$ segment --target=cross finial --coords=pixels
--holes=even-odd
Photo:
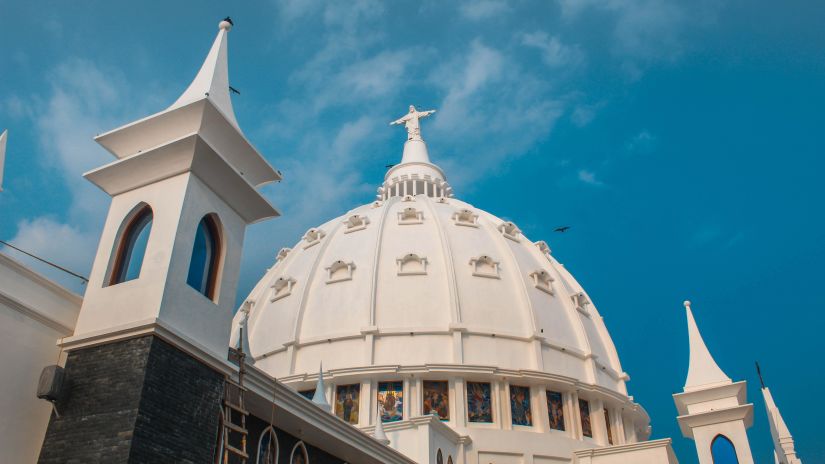
[[[436,112],[436,110],[421,111],[417,111],[414,105],[410,105],[408,113],[400,118],[390,123],[390,125],[397,125],[404,124],[408,133],[408,140],[423,140],[421,136],[419,119],[427,117]]]

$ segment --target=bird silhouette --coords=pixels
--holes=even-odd
[[[240,95],[240,92],[238,90],[231,86],[229,86],[230,93],[231,92]]]
[[[568,226],[562,226],[554,229],[554,232],[558,232],[563,233],[570,229],[572,227]]]

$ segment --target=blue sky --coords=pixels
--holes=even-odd
[[[460,198],[516,223],[533,240],[544,239],[589,292],[604,317],[631,380],[629,390],[651,415],[655,437],[671,436],[681,463],[696,463],[693,444],[679,435],[671,394],[681,389],[687,369],[687,339],[682,300],[689,298],[710,349],[729,377],[748,380],[756,418],[750,434],[756,462],[772,462],[770,438],[752,363],[758,359],[806,462],[825,462],[816,404],[808,396],[825,382],[825,370],[815,362],[823,356],[825,228],[823,172],[825,151],[825,3],[814,1],[567,0],[505,3],[493,0],[465,2],[290,1],[228,7],[224,2],[1,2],[0,129],[9,128],[6,173],[0,198],[0,236],[79,272],[88,273],[109,199],[79,175],[112,159],[91,140],[94,135],[167,107],[186,88],[209,48],[219,19],[230,13],[237,25],[230,35],[230,72],[237,118],[250,139],[285,176],[285,182],[263,189],[268,198],[283,210],[284,217],[248,229],[239,299],[246,294],[283,246],[292,246],[306,229],[372,199],[387,164],[399,160],[404,130],[386,126],[411,104],[440,110],[422,129],[434,160],[444,167]],[[551,232],[561,224],[573,226],[566,235]],[[54,276],[77,290],[77,282]]]

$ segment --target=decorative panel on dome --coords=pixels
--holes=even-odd
[[[520,236],[521,231],[514,223],[507,221],[509,222],[504,222],[498,226],[498,230],[502,233],[503,236],[516,242],[520,242],[519,234]]]
[[[345,262],[341,260],[337,260],[329,266],[326,269],[328,273],[327,284],[350,280],[352,279],[353,272],[355,268],[355,264],[352,262]]]
[[[285,247],[280,249],[276,257],[276,265],[284,260],[291,251],[291,248]]]
[[[418,275],[423,275],[427,274],[427,258],[414,253],[409,253],[396,260],[397,266],[397,275],[401,276]]]
[[[554,295],[552,284],[554,280],[552,276],[545,270],[540,270],[530,273],[529,275],[532,279],[535,288],[551,295]]]
[[[541,240],[534,242],[534,245],[540,250],[542,254],[549,258],[551,254],[551,250],[549,246],[545,241]]]
[[[583,292],[577,292],[571,295],[571,299],[573,302],[577,310],[588,316],[589,316],[588,305],[591,303]]]
[[[320,229],[316,228],[311,228],[304,234],[303,238],[304,244],[303,248],[306,249],[320,243],[321,239],[326,235],[324,231]]]
[[[272,289],[272,295],[270,299],[271,302],[278,300],[290,295],[295,284],[296,280],[290,277],[279,277],[271,287]]]
[[[398,213],[398,224],[401,225],[419,224],[423,223],[423,212],[418,210],[413,207],[407,207]]]
[[[478,227],[478,215],[471,210],[467,209],[463,209],[453,214],[453,219],[456,225],[466,226],[473,227]]]
[[[344,222],[345,228],[344,233],[349,233],[365,229],[369,223],[369,218],[362,215],[356,214],[348,217]]]
[[[491,278],[500,279],[499,269],[500,271],[500,263],[494,260],[490,257],[486,255],[482,255],[471,259],[469,263],[472,267],[474,276]]]

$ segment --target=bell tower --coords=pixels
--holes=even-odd
[[[227,358],[242,248],[246,226],[280,214],[256,189],[282,177],[244,136],[235,117],[229,93],[227,36],[233,25],[229,17],[219,23],[217,37],[194,80],[177,100],[165,110],[97,136],[95,140],[114,156],[115,161],[83,175],[112,198],[74,334],[61,342],[68,354],[64,374],[69,387],[58,396],[38,462],[211,462],[215,457],[225,378],[236,370]]]
[[[746,402],[746,381],[734,382],[720,369],[707,348],[699,331],[691,310],[691,302],[684,301],[687,319],[690,349],[689,368],[686,382],[682,393],[678,393],[673,395],[679,415],[677,419],[684,437],[694,439],[700,464],[754,464],[746,431],[753,423],[753,405]]]
[[[65,344],[69,348],[145,333],[154,333],[189,344],[192,348],[225,357],[234,305],[245,226],[279,214],[255,188],[280,179],[280,175],[244,136],[236,121],[229,94],[227,55],[227,35],[233,24],[224,19],[212,47],[196,77],[183,94],[166,110],[97,136],[95,140],[115,156],[116,161],[84,174],[86,178],[112,197],[75,333]]]

